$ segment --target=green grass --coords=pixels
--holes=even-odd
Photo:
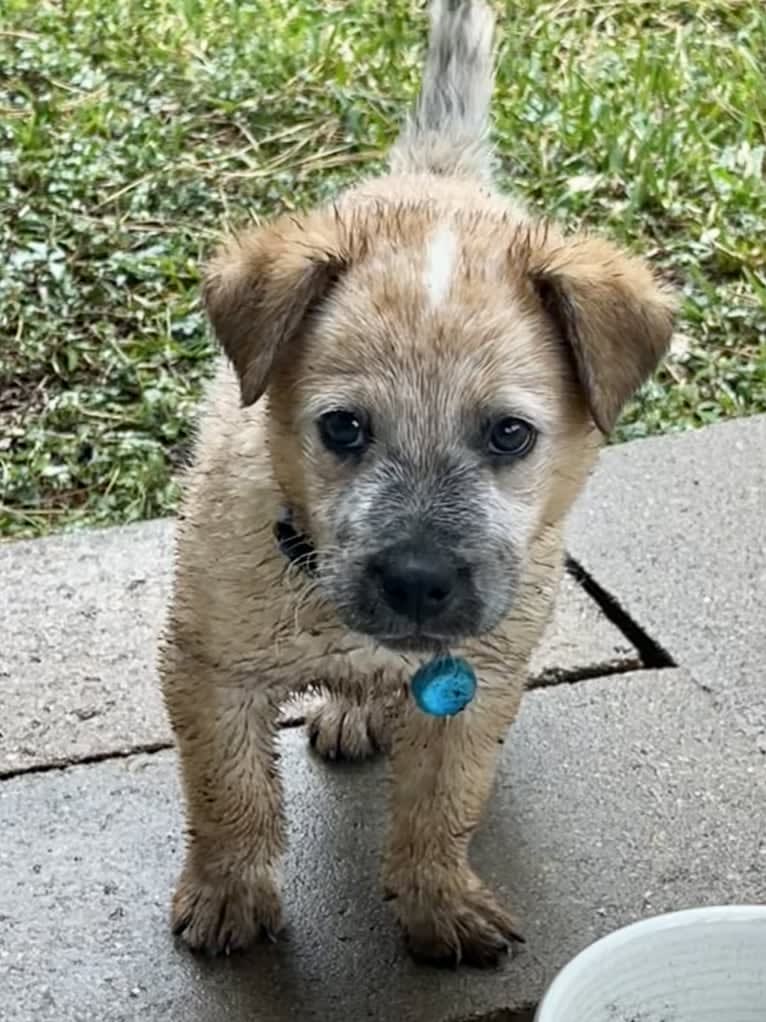
[[[0,535],[33,535],[76,524],[124,521],[171,512],[178,496],[173,473],[186,450],[193,411],[213,353],[197,300],[199,266],[223,225],[313,203],[378,164],[418,83],[425,20],[413,0],[119,0],[3,0],[0,33]],[[507,3],[496,106],[497,136],[504,181],[534,205],[572,224],[591,224],[680,270],[688,282],[682,329],[667,366],[628,409],[617,433],[624,439],[766,409],[766,6],[760,1],[521,0]]]

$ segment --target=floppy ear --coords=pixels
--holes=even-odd
[[[644,261],[626,255],[615,246],[599,239],[579,238],[550,250],[530,254],[530,269],[533,282],[544,307],[556,324],[572,352],[577,373],[595,423],[604,434],[612,430],[624,404],[655,369],[669,346],[677,303],[676,291],[658,280]]]
[[[209,318],[219,341],[239,376],[243,405],[252,405],[265,391],[270,373],[284,349],[300,330],[315,305],[325,297],[345,267],[347,257],[342,253],[337,229],[331,218],[313,218],[302,222],[284,217],[269,226],[244,233],[225,244],[209,265],[203,283],[203,298]]]

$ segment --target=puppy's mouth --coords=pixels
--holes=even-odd
[[[462,635],[439,636],[417,632],[406,634],[380,635],[370,635],[369,637],[379,644],[394,652],[405,653],[429,654],[435,656],[448,654],[448,650],[466,637]]]

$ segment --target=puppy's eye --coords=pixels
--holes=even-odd
[[[520,458],[528,454],[534,446],[537,437],[537,433],[533,426],[523,420],[513,417],[506,417],[495,422],[490,431],[488,445],[492,454],[516,458]]]
[[[346,410],[336,410],[324,414],[320,417],[318,425],[321,438],[327,448],[335,453],[358,452],[364,449],[368,445],[370,437],[362,416],[358,413]]]

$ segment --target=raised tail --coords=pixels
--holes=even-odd
[[[416,104],[390,154],[391,170],[396,173],[429,173],[488,179],[491,175],[491,149],[488,138],[494,74],[493,55],[494,15],[484,0],[433,0],[431,7],[431,27],[422,87]]]

